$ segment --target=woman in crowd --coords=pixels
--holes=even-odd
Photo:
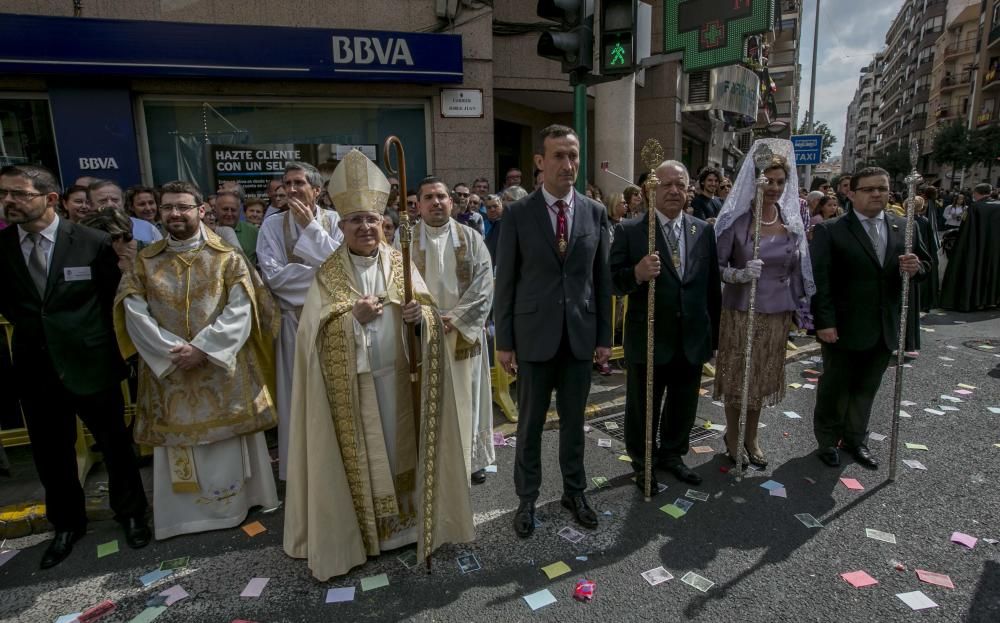
[[[723,177],[719,185],[717,196],[720,201],[724,203],[731,191],[733,184],[729,177]]]
[[[244,208],[245,216],[247,221],[259,228],[263,220],[266,208],[266,204],[264,200],[255,198],[251,198],[246,201]]]
[[[136,185],[127,189],[124,196],[125,211],[132,217],[151,223],[162,235],[163,231],[159,219],[158,208],[159,200],[157,191],[152,188],[140,185]]]
[[[388,209],[387,207],[382,222],[382,226],[385,240],[387,244],[394,245],[398,243],[396,239],[396,232],[399,226],[400,220],[399,212],[395,209]]]
[[[636,187],[630,186],[623,191],[623,195],[627,205],[627,210],[626,219],[643,214],[645,211],[643,204],[643,195],[641,190]]]
[[[613,193],[608,199],[606,206],[609,219],[609,225],[612,229],[622,220],[627,218],[628,207],[623,193]]]
[[[725,441],[729,457],[735,463],[739,451],[737,447],[744,375],[746,337],[751,280],[757,279],[753,341],[744,446],[751,464],[764,468],[768,461],[758,442],[758,425],[762,408],[777,404],[785,395],[785,352],[788,333],[802,300],[815,292],[805,232],[800,213],[795,169],[787,164],[792,152],[790,141],[765,138],[776,154],[762,172],[769,182],[764,189],[760,220],[759,259],[753,260],[754,234],[755,168],[751,156],[746,158],[735,185],[716,222],[718,257],[724,285],[714,398],[724,402],[727,422]],[[758,153],[756,143],[748,154]]]
[[[588,183],[586,189],[586,196],[599,202],[603,203],[603,196],[602,192],[600,188],[593,184]]]
[[[943,214],[945,218],[945,229],[955,229],[959,228],[961,224],[967,209],[966,199],[963,193],[959,192],[954,194],[953,202],[944,209]]]
[[[95,211],[88,198],[88,188],[83,186],[74,185],[69,187],[64,191],[61,201],[62,211],[59,215],[66,218],[75,223],[78,223]]]

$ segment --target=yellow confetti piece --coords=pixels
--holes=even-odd
[[[632,462],[632,458],[627,455],[620,455],[616,458],[621,461],[628,462]]]
[[[978,389],[976,388],[978,387],[963,383],[960,383],[956,385],[958,386],[958,387],[970,390]]]
[[[563,561],[557,562],[541,568],[541,569],[550,580],[570,572],[571,568]]]
[[[794,389],[798,389],[802,387],[803,385],[800,383],[792,383],[787,386]]]
[[[905,445],[907,449],[918,450],[928,450],[927,446],[923,444],[911,443],[907,442]]]

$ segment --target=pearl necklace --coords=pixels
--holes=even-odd
[[[769,226],[773,225],[778,222],[779,217],[779,213],[777,209],[775,211],[775,215],[773,219],[769,221],[764,221],[763,217],[760,224],[763,226]]]

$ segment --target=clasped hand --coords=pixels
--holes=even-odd
[[[180,369],[185,371],[190,370],[200,365],[206,361],[207,357],[204,352],[195,347],[190,344],[180,344],[171,348],[169,352],[173,355],[171,362]]]

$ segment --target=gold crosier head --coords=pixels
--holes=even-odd
[[[640,155],[643,163],[650,172],[645,182],[644,189],[647,199],[647,210],[654,210],[656,203],[656,188],[659,184],[659,179],[655,171],[664,160],[664,153],[661,144],[655,139],[650,138],[646,140],[641,150]]]

